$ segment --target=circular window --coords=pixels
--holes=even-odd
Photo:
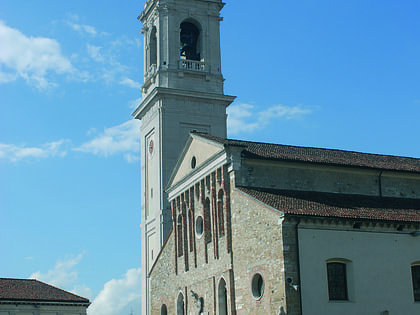
[[[197,237],[201,237],[203,233],[204,228],[203,225],[203,217],[201,216],[199,216],[196,218],[195,227]]]
[[[262,274],[257,273],[252,277],[251,286],[252,294],[255,299],[259,299],[262,297],[264,289],[264,281],[261,275]]]
[[[196,158],[194,155],[191,160],[191,167],[193,170],[196,166]]]

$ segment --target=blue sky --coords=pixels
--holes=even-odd
[[[144,6],[141,0],[107,1],[22,1],[0,0],[0,254],[0,277],[36,278],[88,297],[93,302],[88,314],[96,315],[140,313],[140,187],[139,122],[131,120],[131,113],[140,100],[143,67],[141,25],[136,18]],[[222,70],[225,77],[225,94],[238,96],[229,109],[228,134],[231,138],[295,145],[334,148],[375,153],[420,157],[420,4],[417,0],[389,1],[354,0],[350,1],[272,0],[263,2],[226,0],[221,26]]]

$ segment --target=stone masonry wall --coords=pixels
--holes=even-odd
[[[233,189],[231,202],[232,212],[232,239],[233,265],[235,285],[236,305],[237,314],[278,314],[299,315],[299,298],[298,291],[291,286],[284,285],[289,276],[297,284],[298,278],[296,239],[294,225],[283,225],[283,219],[281,214],[248,197],[241,192]],[[264,281],[262,298],[255,298],[252,289],[253,276],[258,273],[261,275]]]
[[[150,275],[151,287],[151,314],[160,314],[162,304],[166,306],[168,314],[177,314],[177,307],[183,306],[177,299],[183,299],[184,314],[197,314],[201,311],[205,314],[219,314],[220,291],[219,287],[226,288],[226,301],[228,314],[234,314],[234,293],[232,263],[230,215],[230,190],[227,169],[223,167],[213,172],[193,185],[171,201],[174,224],[173,229],[154,266]],[[203,222],[202,233],[195,225],[200,216]]]

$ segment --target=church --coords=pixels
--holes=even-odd
[[[227,139],[226,124],[226,109],[236,98],[224,94],[220,50],[220,12],[225,4],[220,0],[147,0],[138,19],[143,23],[144,53],[144,83],[142,87],[142,102],[132,115],[141,121],[141,202],[142,314],[305,314],[420,314],[420,159],[337,150],[244,141]]]

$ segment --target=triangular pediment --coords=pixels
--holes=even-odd
[[[171,175],[167,185],[167,189],[176,184],[184,180],[191,175],[201,170],[213,160],[224,152],[224,146],[221,144],[201,137],[195,134],[190,134],[190,135],[180,155]]]

